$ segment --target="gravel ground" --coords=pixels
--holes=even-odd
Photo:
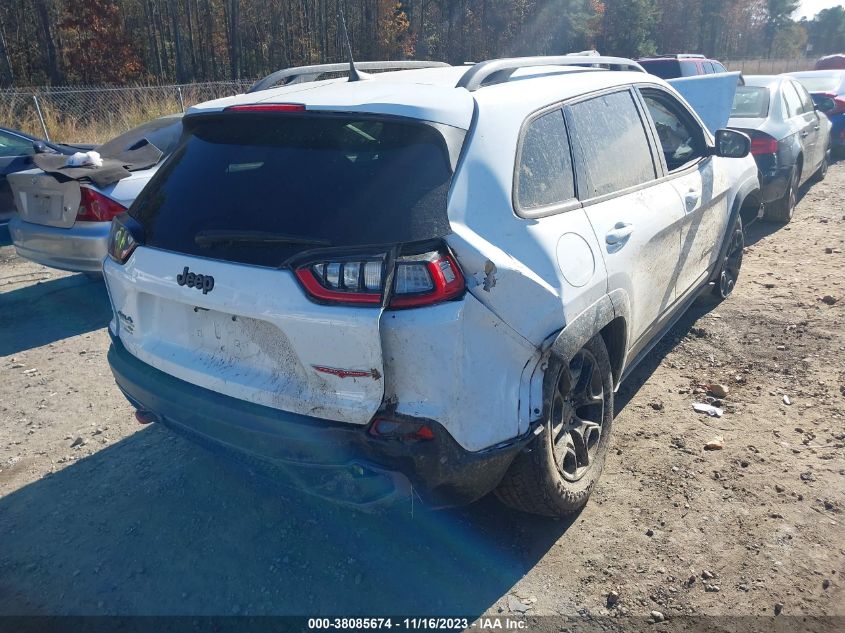
[[[845,162],[833,165],[827,179],[806,191],[792,223],[784,228],[759,222],[751,228],[741,280],[732,298],[718,307],[700,300],[621,388],[610,456],[594,497],[579,517],[565,523],[516,514],[489,498],[467,508],[437,513],[409,507],[391,515],[366,515],[326,505],[269,482],[157,426],[140,427],[113,382],[106,361],[109,308],[103,285],[86,277],[50,270],[16,258],[4,228],[0,237],[0,614],[486,614],[569,615],[611,623],[658,612],[670,620],[691,616],[801,616],[845,616],[845,360]],[[706,402],[706,384],[728,386],[722,419],[695,414],[692,402]],[[815,630],[836,630],[845,620],[820,619]],[[706,443],[719,441],[722,450],[703,450]]]

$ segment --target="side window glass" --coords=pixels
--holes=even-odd
[[[586,199],[597,197],[650,181],[657,177],[647,136],[638,110],[630,92],[626,90],[597,97],[569,106],[568,110],[571,118],[574,148],[579,159],[579,198]]]
[[[684,113],[683,107],[669,95],[650,91],[643,91],[643,95],[649,114],[655,125],[667,166],[670,172],[676,170],[693,161],[704,156],[705,145],[701,129],[689,115]]]
[[[715,73],[715,71],[714,66],[712,62],[704,62],[703,64],[705,72],[705,74],[711,74]]]
[[[717,62],[713,62],[714,71],[717,73],[723,73],[728,72],[724,66],[721,63]]]
[[[782,85],[783,94],[787,105],[787,113],[789,118],[802,114],[803,107],[797,93],[791,83],[792,82],[784,82]]]
[[[562,110],[555,110],[536,119],[529,124],[522,142],[517,177],[517,196],[518,206],[523,209],[533,209],[566,201],[575,198],[574,176],[569,144]]]
[[[792,85],[798,93],[802,103],[802,111],[805,113],[813,113],[815,110],[813,101],[806,89],[799,83],[793,81]]]
[[[0,156],[5,157],[22,156],[33,155],[35,152],[33,145],[25,139],[11,134],[0,132]]]

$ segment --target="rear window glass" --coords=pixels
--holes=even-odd
[[[627,90],[597,97],[570,106],[574,145],[579,158],[579,198],[586,199],[604,195],[653,180],[656,176],[655,168],[645,130],[637,108],[631,94]]]
[[[562,202],[575,197],[574,179],[569,145],[562,110],[557,110],[533,120],[526,131],[521,148],[517,182],[518,200],[519,207],[523,209],[533,209]]]
[[[166,117],[157,119],[141,125],[110,140],[96,148],[101,155],[106,157],[115,156],[136,147],[144,140],[156,146],[166,156],[174,150],[179,140],[182,130],[182,117]]]
[[[416,122],[370,117],[231,113],[185,121],[187,136],[134,203],[130,213],[144,226],[146,244],[162,249],[258,265],[277,266],[296,253],[316,247],[381,245],[441,238],[450,232],[446,208],[452,172],[445,140],[434,126]],[[268,239],[244,237],[259,234]]]
[[[682,76],[696,76],[700,74],[697,62],[693,61],[680,61],[681,73]]]
[[[830,73],[830,74],[810,76],[796,76],[795,78],[810,92],[829,92],[833,93],[837,92],[845,81],[845,73]]]
[[[768,114],[770,98],[770,93],[769,89],[764,87],[744,86],[738,86],[734,97],[731,116],[739,118],[765,118]]]
[[[640,61],[639,63],[645,68],[647,72],[658,77],[665,79],[678,78],[681,74],[680,65],[678,61],[674,60],[655,60],[651,61]]]

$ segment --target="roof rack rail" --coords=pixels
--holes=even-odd
[[[251,93],[270,88],[286,79],[285,84],[302,83],[316,81],[323,75],[331,73],[349,73],[349,63],[323,64],[288,68],[277,71],[257,81],[246,92]],[[395,61],[373,61],[355,62],[355,68],[362,71],[383,70],[402,70],[451,66],[447,63],[434,61],[399,60]]]
[[[641,65],[630,59],[617,57],[599,56],[544,56],[498,59],[481,62],[475,65],[464,74],[456,85],[456,89],[462,87],[470,91],[474,91],[484,86],[507,82],[514,71],[522,68],[559,66],[572,66],[587,69],[606,66],[608,70],[646,72]]]
[[[706,56],[702,54],[660,54],[655,57],[657,58],[680,59],[706,59]]]

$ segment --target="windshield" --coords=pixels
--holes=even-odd
[[[826,92],[837,93],[845,79],[845,73],[832,72],[821,75],[817,75],[793,76],[810,92]]]
[[[319,245],[344,247],[394,244],[443,237],[451,231],[445,210],[452,174],[445,138],[433,125],[371,116],[248,114],[200,115],[185,123],[189,134],[139,197],[130,213],[143,224],[147,245],[180,252],[259,265],[278,266],[293,254]],[[270,233],[272,239],[248,238]]]
[[[770,96],[769,89],[764,87],[744,86],[738,86],[734,98],[731,113],[731,117],[742,118],[764,118],[768,115]]]

